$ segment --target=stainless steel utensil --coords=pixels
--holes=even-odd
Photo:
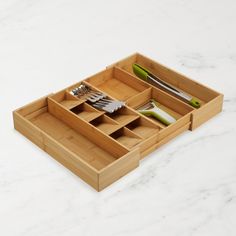
[[[136,63],[135,62],[132,66],[135,74],[137,76],[141,79],[148,82],[148,83],[153,82],[155,86],[159,86],[172,93],[176,95],[185,101],[192,106],[196,108],[199,108],[201,105],[200,101],[198,99],[191,96],[171,85],[166,82],[165,82],[158,77],[153,74],[146,69],[140,65]]]
[[[106,111],[104,112],[112,113],[121,108],[126,104],[123,102],[114,100],[106,99],[102,98],[104,99],[101,99],[97,102],[96,102],[91,105],[97,108]]]
[[[77,96],[80,98],[87,100],[93,103],[100,100],[101,99],[106,97],[107,95],[103,93],[96,91],[93,90],[89,87],[87,85],[81,84],[80,86],[74,89],[70,92],[72,95]]]
[[[114,100],[107,98],[107,95],[101,92],[95,91],[93,90],[88,86],[84,84],[81,84],[80,86],[72,90],[70,93],[73,95],[86,100],[90,102],[92,106],[99,109],[109,113],[113,113],[115,111],[119,109],[125,105],[125,103],[120,101]]]

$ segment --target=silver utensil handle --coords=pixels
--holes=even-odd
[[[175,88],[171,88],[173,87],[168,84],[168,86],[155,79],[148,75],[147,77],[149,77],[147,78],[160,86],[173,93],[188,101],[189,101],[193,98],[188,95],[182,92]]]

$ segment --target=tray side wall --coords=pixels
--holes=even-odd
[[[130,151],[130,152],[118,160],[113,163],[109,166],[107,166],[104,170],[103,169],[99,175],[99,191],[100,191],[120,178],[128,173],[134,169],[139,166],[140,154],[140,153],[139,149],[137,149]]]
[[[222,111],[223,105],[223,100],[224,96],[221,94],[214,99],[197,110],[193,111],[192,114],[190,130],[194,130],[207,121]]]
[[[43,150],[53,157],[53,158],[66,167],[98,191],[98,173],[92,168],[87,165],[74,154],[65,148],[55,140],[39,129],[29,121],[18,113],[19,112],[15,111],[13,113],[14,128]],[[30,104],[34,106],[34,103]]]

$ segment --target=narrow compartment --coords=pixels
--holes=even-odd
[[[131,97],[135,96],[135,95],[149,87],[148,85],[139,80],[135,80],[132,76],[126,73],[118,68],[111,68],[111,69],[103,71],[87,79],[86,82],[94,86],[100,90],[106,93],[112,97],[119,100],[124,101]]]
[[[71,109],[84,102],[84,100],[80,99],[79,99],[76,97],[72,95],[67,91],[65,93],[65,99],[59,103],[62,105],[66,108],[69,109]]]
[[[127,102],[130,106],[137,110],[143,109],[142,107],[153,99],[155,100],[158,108],[172,116],[176,121],[168,125],[167,125],[160,120],[155,118],[151,116],[145,116],[145,118],[151,121],[161,127],[158,137],[158,141],[168,137],[170,135],[179,129],[183,132],[190,128],[191,116],[194,109],[183,102],[173,97],[161,90],[157,88],[152,88],[143,92],[129,100]],[[181,128],[184,127],[184,129]]]
[[[109,117],[105,115],[102,115],[97,118],[89,122],[91,123],[91,124],[105,133],[109,135],[110,134],[117,130],[121,127],[119,124]]]
[[[138,95],[128,100],[127,103],[130,106],[136,109],[137,111],[141,109],[147,104],[153,99],[156,101],[157,107],[166,112],[173,117],[177,121],[184,116],[188,114],[189,114],[189,120],[190,118],[190,112],[194,110],[193,108],[178,100],[168,94],[167,94],[161,90],[156,88],[151,88],[147,90],[146,90]],[[151,116],[145,116],[149,119],[153,121],[163,128],[167,127],[168,126],[159,120]]]
[[[107,112],[107,114],[110,118],[114,120],[121,125],[125,126],[127,124],[131,122],[139,117],[139,115],[134,112],[130,110],[126,107],[124,107],[118,110],[113,113],[109,114]]]
[[[66,99],[61,102],[61,103],[65,108],[70,109],[71,109],[77,106],[83,102],[81,101],[69,99]]]
[[[138,53],[116,63],[115,65],[124,70],[135,76],[137,76],[133,72],[132,65],[135,63],[139,64],[164,81],[180,89],[188,94],[193,97],[198,99],[201,103],[201,106],[204,106],[204,104],[209,102],[218,96],[219,96],[219,93],[197,82],[192,80],[185,76],[147,57]],[[169,92],[167,92],[178,99],[182,100],[177,96]]]
[[[110,136],[117,141],[126,147],[130,149],[137,145],[138,144],[142,142],[142,138],[134,133],[130,130],[127,128],[124,127],[120,129],[111,134]]]
[[[55,94],[54,93],[51,97],[50,95],[51,98],[59,103],[65,107],[65,108],[70,109],[74,108],[74,107],[79,105],[80,104],[84,102],[84,100],[81,100],[76,97],[72,95],[67,91],[66,90],[65,88],[64,90],[60,91]]]
[[[35,125],[41,130],[45,132],[57,140],[60,144],[64,146],[74,153],[78,155],[85,161],[98,170],[102,169],[102,168],[116,160],[116,157],[107,151],[103,149],[87,138],[80,133],[75,131],[66,124],[47,112],[41,114],[30,121]]]
[[[149,138],[153,135],[160,130],[161,130],[161,128],[149,122],[145,119],[142,117],[139,118],[126,125],[126,127],[132,131],[134,133],[145,139]]]
[[[97,110],[85,102],[81,104],[71,109],[70,110],[84,120],[89,122],[90,121],[98,117],[104,113]]]

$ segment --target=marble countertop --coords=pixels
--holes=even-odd
[[[112,1],[40,0],[0,0],[0,74],[1,92],[0,107],[1,111],[0,188],[0,235],[9,236],[50,236],[54,235],[109,236],[150,236],[154,235],[169,236],[236,236],[236,230],[236,43],[236,2],[232,0],[199,1],[189,0]],[[112,185],[99,193],[94,190],[13,129],[12,114],[13,110],[45,95],[63,88],[103,69],[108,65],[137,51],[148,56],[224,94],[224,103],[223,112],[193,132],[186,132],[153,153],[140,163],[140,167]]]

